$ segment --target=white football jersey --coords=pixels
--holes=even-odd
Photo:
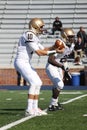
[[[44,47],[40,44],[39,39],[39,37],[35,35],[32,31],[26,31],[28,32],[24,32],[22,36],[20,37],[17,50],[16,60],[19,59],[26,60],[30,61],[34,52],[37,50],[42,49],[44,49]]]
[[[66,55],[70,54],[71,51],[70,51],[69,47],[66,46],[64,52],[62,53],[56,53],[55,56],[55,60],[58,62],[60,62],[60,59],[64,57]]]

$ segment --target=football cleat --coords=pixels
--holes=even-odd
[[[35,114],[34,110],[33,109],[28,111],[27,109],[25,112],[25,116],[34,116]]]
[[[64,110],[63,106],[58,102],[58,109],[60,110]]]
[[[34,109],[27,111],[26,109],[25,116],[38,116],[47,115],[47,113],[39,108],[35,109]]]
[[[39,108],[37,110],[36,108],[35,115],[38,116],[47,115],[47,113]]]
[[[54,111],[58,110],[58,106],[50,105],[48,108],[49,111]]]
[[[64,109],[58,101],[58,105],[54,106],[56,105],[50,105],[48,108],[49,111],[53,111],[60,110],[64,110]]]

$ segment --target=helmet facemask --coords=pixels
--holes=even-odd
[[[75,41],[75,36],[68,36],[68,42],[70,43],[74,43]]]

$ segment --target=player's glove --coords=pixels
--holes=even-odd
[[[64,78],[67,80],[71,80],[72,78],[72,77],[69,71],[69,68],[65,68],[64,66],[60,67],[64,70]]]

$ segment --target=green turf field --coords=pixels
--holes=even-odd
[[[72,90],[74,91],[68,90],[63,90],[60,96],[60,101],[63,105],[64,109],[65,110],[52,112],[48,112],[48,115],[44,116],[36,117],[31,118],[24,121],[23,122],[16,125],[15,126],[15,122],[18,121],[26,119],[24,115],[27,104],[27,91],[25,90],[20,91],[22,90],[15,91],[17,90],[12,91],[8,90],[0,90],[0,130],[5,130],[5,127],[2,126],[9,126],[7,125],[13,123],[14,125],[8,130],[87,130],[87,119],[86,115],[84,118],[83,114],[87,114],[87,90],[81,90],[83,91],[77,90]],[[43,109],[45,109],[48,107],[51,95],[51,90],[41,90],[39,101],[39,107]],[[80,97],[76,99],[76,97]],[[74,100],[71,100],[72,99]],[[8,127],[6,128],[7,129]]]

